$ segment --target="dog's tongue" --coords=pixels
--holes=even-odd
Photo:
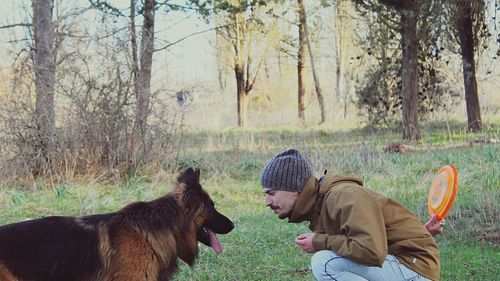
[[[220,242],[217,237],[217,236],[214,232],[207,228],[205,229],[208,231],[210,239],[210,245],[214,250],[217,254],[219,254],[223,252],[223,249]]]

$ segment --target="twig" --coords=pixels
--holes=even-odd
[[[11,24],[9,25],[0,26],[0,29],[6,29],[16,27],[30,27],[33,25],[30,23],[19,23],[15,24]]]
[[[215,27],[208,29],[192,33],[181,38],[160,48],[159,49],[155,49],[154,52],[161,51],[166,49],[173,45],[174,45],[190,37],[207,32],[214,30],[216,30],[228,26],[226,25],[222,26]]]

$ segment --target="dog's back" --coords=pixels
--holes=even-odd
[[[98,248],[99,242],[98,226],[109,220],[115,214],[103,214],[79,218],[54,216],[16,223],[0,227],[0,264],[4,264],[13,274],[23,280],[55,281],[60,280],[95,280],[93,273],[100,267],[101,261]]]
[[[116,213],[102,214],[80,217],[53,216],[0,226],[0,281],[10,280],[3,276],[17,276],[11,280],[62,281],[126,280],[142,273],[146,280],[167,280],[177,268],[177,249],[174,234],[176,229],[184,228],[186,221],[178,221],[184,217],[171,194],[153,201],[132,203]]]

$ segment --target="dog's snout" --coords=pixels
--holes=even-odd
[[[216,211],[215,211],[214,215],[205,222],[205,225],[216,233],[221,234],[226,234],[233,230],[234,228],[234,223],[228,218],[222,214]]]
[[[229,218],[225,217],[224,217],[226,221],[224,224],[224,230],[220,233],[223,234],[224,234],[228,233],[234,229],[234,224]]]
[[[229,231],[228,232],[232,231],[234,228],[235,227],[233,222],[231,220],[230,222]]]

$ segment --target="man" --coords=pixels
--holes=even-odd
[[[311,259],[312,271],[317,280],[384,281],[397,280],[439,280],[440,274],[439,249],[432,236],[415,215],[398,203],[363,186],[362,182],[359,178],[327,175],[320,180],[313,176],[308,163],[297,150],[291,149],[274,156],[261,171],[260,181],[266,195],[266,205],[272,209],[280,219],[288,218],[289,222],[296,223],[307,221],[312,232],[299,235],[295,242],[303,251],[314,254]],[[442,226],[434,223],[431,218],[429,225],[436,233],[442,232]]]

